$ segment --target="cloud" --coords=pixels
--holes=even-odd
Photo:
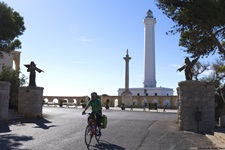
[[[176,75],[181,76],[185,75],[185,73],[183,71],[179,72],[180,71],[176,72]]]
[[[181,67],[181,65],[171,64],[172,67],[179,68]]]
[[[87,42],[94,41],[94,39],[88,38],[84,36],[81,36],[80,41],[85,42]]]
[[[210,69],[205,71],[201,74],[207,76],[211,74],[212,72],[213,74],[213,70]]]

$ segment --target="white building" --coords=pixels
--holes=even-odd
[[[18,51],[13,51],[9,53],[2,52],[3,54],[3,58],[0,58],[0,73],[2,69],[3,64],[4,65],[10,67],[13,69],[19,69],[20,65],[20,53],[22,52]]]
[[[144,19],[143,21],[144,27],[144,77],[143,88],[129,88],[129,89],[133,96],[172,96],[173,94],[173,89],[171,88],[160,87],[156,87],[156,83],[155,62],[155,38],[154,27],[156,23],[156,18],[154,18],[151,10],[148,10],[147,15]],[[118,91],[118,95],[120,96],[125,89],[123,88],[119,88]]]
[[[173,96],[173,89],[169,88],[160,87],[156,87],[154,88],[129,88],[129,89],[131,92],[133,96]],[[121,88],[118,91],[118,95],[121,95],[124,90],[125,89]]]

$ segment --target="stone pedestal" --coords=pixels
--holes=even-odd
[[[131,104],[132,106],[132,94],[128,89],[126,92],[126,90],[121,94],[122,102],[123,103],[124,103],[126,107],[130,107]]]
[[[33,87],[27,86],[29,87],[20,87],[19,90],[18,107],[18,112],[25,117],[31,117],[35,118],[38,117],[42,117],[42,113],[43,99],[43,89],[45,88],[39,87]]]
[[[4,121],[8,121],[8,115],[9,101],[10,84],[11,85],[9,82],[6,82],[0,81],[0,122]]]
[[[212,83],[195,81],[183,81],[178,83],[179,87],[177,88],[178,94],[178,101],[179,99],[178,108],[178,123],[180,127],[181,131],[182,130],[197,132],[207,132],[213,129],[215,125],[215,111],[214,90],[214,86]]]

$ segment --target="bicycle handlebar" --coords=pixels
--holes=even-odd
[[[90,113],[85,113],[87,112],[81,114],[84,115],[90,115],[92,114],[95,115],[99,113],[92,113],[94,112]]]
[[[91,113],[82,113],[82,115],[91,115]]]
[[[89,115],[90,117],[91,113],[85,113],[87,112],[81,114],[84,115]]]

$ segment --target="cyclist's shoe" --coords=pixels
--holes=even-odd
[[[86,114],[84,110],[82,113],[82,115]]]
[[[98,136],[101,136],[102,134],[100,130],[98,133]]]

